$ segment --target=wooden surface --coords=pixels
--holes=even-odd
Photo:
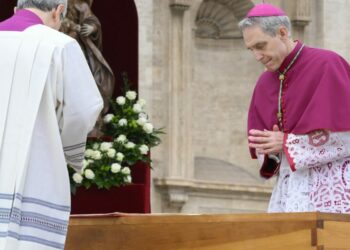
[[[288,214],[252,214],[230,215],[122,215],[99,217],[88,216],[71,218],[67,241],[65,250],[148,250],[183,250],[187,249],[212,250],[236,250],[251,249],[292,250],[350,249],[350,216],[344,215],[313,213],[292,213]]]

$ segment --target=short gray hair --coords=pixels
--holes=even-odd
[[[288,36],[291,37],[291,24],[290,19],[286,16],[269,16],[265,17],[247,17],[238,23],[241,32],[248,27],[257,26],[261,27],[264,33],[268,34],[273,37],[276,36],[278,30],[280,26],[283,26],[287,28],[288,32]]]
[[[68,0],[18,0],[17,3],[17,8],[19,9],[30,8],[34,8],[47,12],[57,8],[59,6],[58,5],[62,4],[65,6],[64,15],[66,14],[68,5]]]

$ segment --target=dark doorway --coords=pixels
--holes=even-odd
[[[15,0],[0,0],[0,21],[1,21],[8,18],[13,15],[14,8],[16,5],[17,1]]]
[[[122,73],[126,72],[132,85],[132,89],[137,90],[138,88],[138,18],[137,11],[134,0],[113,1],[97,1],[95,0],[92,7],[93,11],[100,21],[102,26],[103,38],[103,53],[107,61],[111,66],[116,78],[116,87],[115,94],[116,96],[121,94],[121,87],[123,86]]]

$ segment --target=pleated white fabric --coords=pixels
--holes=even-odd
[[[0,32],[0,107],[0,249],[7,250],[40,250],[63,249],[66,237],[70,208],[70,199],[69,180],[66,165],[66,161],[70,163],[77,169],[81,168],[87,133],[91,130],[102,107],[102,100],[88,66],[77,42],[69,37],[42,25],[35,25],[22,32]]]

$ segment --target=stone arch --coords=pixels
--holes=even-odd
[[[239,20],[243,19],[247,13],[254,5],[251,0],[204,0],[201,4],[197,12],[196,21],[196,36],[201,38],[222,39],[227,39],[242,38],[239,30],[238,25]]]

